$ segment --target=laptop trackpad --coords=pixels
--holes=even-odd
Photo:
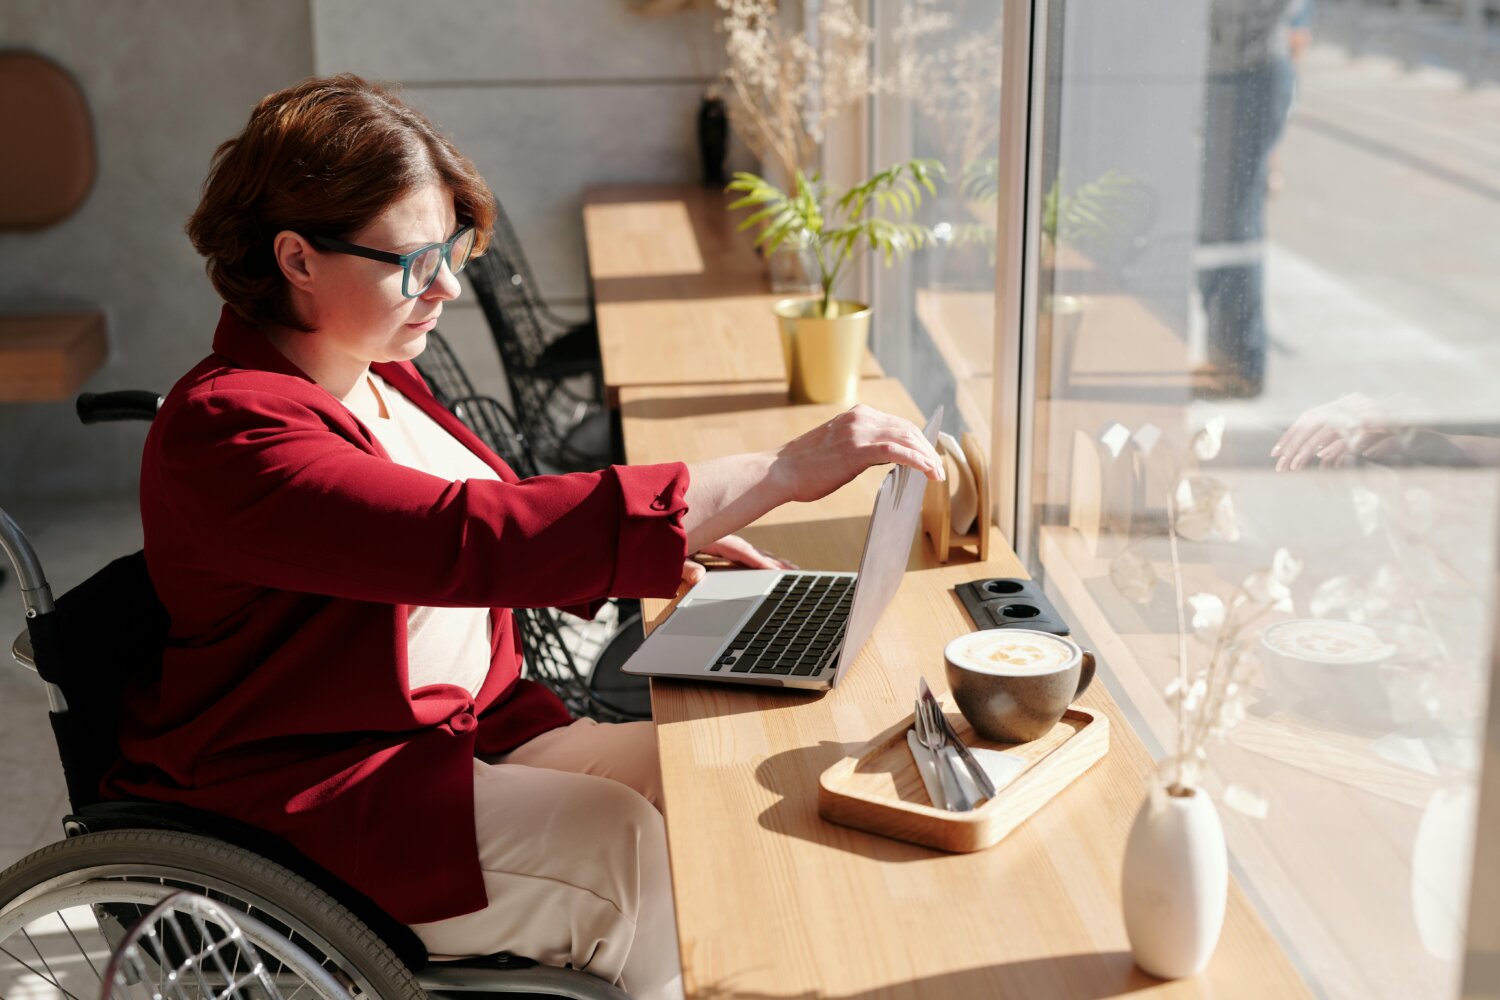
[[[669,617],[656,629],[623,667],[623,672],[648,675],[700,676],[712,662],[719,650],[737,633],[740,621],[748,617],[760,599],[756,597],[709,599],[699,598],[686,605],[679,604]]]
[[[726,640],[736,634],[740,622],[748,617],[761,598],[756,597],[739,599],[698,600],[686,605],[680,604],[660,627],[652,635],[659,633],[686,636],[712,637],[720,641]]]

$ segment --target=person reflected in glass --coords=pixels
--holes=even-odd
[[[1200,395],[1245,398],[1260,395],[1265,379],[1267,336],[1264,303],[1264,237],[1269,158],[1283,128],[1293,95],[1294,75],[1288,52],[1285,19],[1291,0],[1213,0],[1209,9],[1209,39],[1203,104],[1203,158],[1200,191],[1199,246],[1195,259],[1206,324],[1207,356],[1206,383]]]
[[[642,1000],[679,997],[682,989],[653,724],[575,721],[552,691],[521,676],[521,645],[510,607],[563,607],[590,616],[607,597],[669,597],[703,570],[686,557],[700,551],[761,568],[786,565],[731,534],[781,504],[822,498],[873,465],[896,462],[941,479],[941,458],[912,423],[860,405],[767,452],[522,479],[436,400],[413,364],[448,303],[461,294],[457,273],[488,245],[497,205],[474,165],[422,115],[379,86],[345,75],[311,79],[261,100],[243,131],[218,148],[188,233],[224,303],[209,355],[175,384],[153,421],[142,460],[141,503],[147,567],[172,623],[158,676],[136,678],[121,710],[121,763],[105,780],[105,796],[179,803],[230,817],[280,836],[413,930],[434,956],[513,954],[598,975]]]
[[[1311,42],[1312,0],[1293,0],[1287,20],[1287,51],[1293,75],[1293,92],[1300,92],[1302,64]],[[1275,196],[1284,188],[1285,182],[1281,161],[1279,138],[1269,155],[1267,182],[1268,196]]]

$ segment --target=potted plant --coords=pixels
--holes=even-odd
[[[819,177],[795,170],[795,186],[790,195],[760,176],[738,171],[726,190],[742,194],[728,209],[756,208],[740,225],[741,230],[762,224],[756,243],[771,253],[788,244],[804,249],[811,261],[819,294],[814,299],[785,299],[776,304],[792,395],[798,401],[851,403],[856,399],[860,368],[868,340],[871,310],[866,304],[834,298],[835,286],[851,264],[869,249],[882,254],[887,265],[933,241],[932,231],[911,219],[925,192],[935,194],[934,178],[945,177],[944,166],[935,160],[917,159],[894,165],[834,197]]]

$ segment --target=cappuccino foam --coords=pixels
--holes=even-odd
[[[1295,620],[1276,624],[1265,631],[1263,641],[1268,648],[1285,656],[1320,663],[1348,664],[1380,661],[1391,655],[1393,647],[1382,639],[1374,629],[1357,623],[1332,620]]]
[[[1000,629],[980,632],[951,643],[946,654],[957,665],[986,672],[1006,675],[1050,673],[1067,667],[1077,654],[1071,644],[1048,634]]]

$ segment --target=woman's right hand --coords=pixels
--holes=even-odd
[[[689,467],[689,482],[682,525],[688,536],[688,552],[694,552],[746,526],[784,502],[817,500],[831,493],[870,467],[894,462],[915,468],[931,479],[943,479],[942,460],[918,428],[908,421],[862,405],[858,405],[772,451],[735,455],[695,463]]]
[[[859,404],[787,443],[775,453],[770,474],[779,482],[785,499],[805,502],[819,499],[833,492],[872,466],[894,463],[912,467],[935,481],[944,478],[942,459],[918,427],[911,421]]]

